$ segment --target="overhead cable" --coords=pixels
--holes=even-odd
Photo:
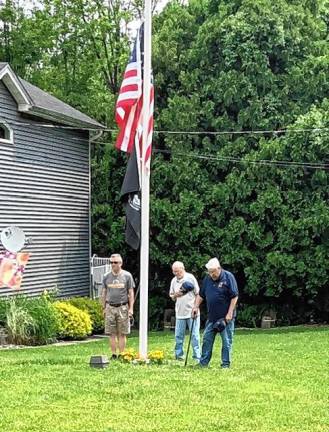
[[[154,149],[154,152],[159,153],[171,154],[174,156],[186,157],[190,158],[201,159],[209,161],[223,161],[227,162],[247,164],[276,166],[285,167],[294,167],[314,169],[318,169],[329,170],[329,163],[325,164],[317,162],[299,162],[283,160],[270,160],[262,159],[258,160],[254,159],[246,159],[234,157],[205,155],[192,153],[171,152],[170,150]]]
[[[299,128],[295,129],[291,128],[287,128],[272,130],[256,130],[236,131],[232,130],[218,131],[195,131],[187,130],[189,131],[179,130],[154,130],[154,134],[182,135],[207,135],[211,136],[224,135],[252,135],[269,134],[278,135],[288,133],[322,132],[329,132],[329,128],[323,127],[325,128]],[[119,129],[107,128],[101,128],[68,126],[52,124],[48,123],[34,123],[15,121],[10,121],[10,123],[19,125],[24,126],[28,126],[49,128],[60,129],[79,130],[84,131],[101,131],[106,132],[117,133]]]

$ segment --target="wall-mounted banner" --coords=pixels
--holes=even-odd
[[[24,271],[30,256],[30,254],[25,252],[13,253],[6,251],[1,253],[0,254],[0,288],[11,288],[16,290],[20,289]]]

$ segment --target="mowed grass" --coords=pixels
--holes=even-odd
[[[230,370],[220,370],[218,339],[210,368],[202,369],[188,367],[173,360],[162,366],[135,366],[112,361],[107,369],[99,370],[88,367],[90,355],[109,353],[106,340],[69,346],[0,351],[0,432],[31,432],[36,431],[59,432],[145,432],[149,431],[248,432],[329,432],[329,327],[309,328],[303,326],[289,329],[257,330],[238,330],[235,335],[234,364]],[[149,349],[163,349],[172,359],[173,333],[151,333],[149,337]],[[127,343],[129,347],[138,348],[138,338],[132,335]]]

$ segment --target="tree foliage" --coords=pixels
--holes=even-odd
[[[329,48],[328,40],[329,6],[326,0],[192,0],[188,3],[174,0],[154,19],[153,60],[156,94],[156,127],[151,182],[150,288],[155,295],[166,297],[170,276],[170,264],[177,259],[183,260],[187,268],[201,278],[205,261],[212,256],[218,256],[225,267],[236,273],[243,303],[268,304],[282,308],[289,303],[291,316],[305,320],[309,312],[326,319],[329,309],[328,281],[329,277],[329,247],[328,170],[310,165],[328,164]],[[43,0],[42,6],[27,13],[12,0],[7,0],[1,11],[0,60],[11,62],[18,74],[113,128],[114,105],[129,50],[128,22],[141,13],[141,1],[64,0]],[[119,195],[126,159],[113,149],[115,134],[105,134],[93,149],[92,174],[93,182],[92,207],[94,252],[107,255],[111,252],[122,251],[130,270],[138,274],[138,256],[124,244],[124,218]],[[159,131],[180,131],[185,133],[167,133]]]
[[[328,5],[322,2],[254,1],[229,1],[192,2],[183,8],[176,3],[170,4],[156,22],[155,53],[154,65],[157,81],[158,109],[157,125],[160,130],[188,131],[192,134],[156,134],[156,146],[170,153],[157,155],[153,163],[152,194],[152,233],[151,256],[160,280],[164,279],[170,262],[178,258],[186,262],[188,268],[201,276],[200,270],[209,257],[218,256],[226,267],[234,271],[240,284],[242,301],[252,303],[268,303],[279,307],[289,303],[301,315],[316,310],[323,318],[329,309],[327,289],[329,276],[328,170],[311,168],[307,164],[328,163],[328,79]],[[254,130],[270,131],[284,129],[286,133],[247,133]],[[258,163],[265,160],[282,161],[286,163]],[[210,134],[221,131],[234,131],[220,135]],[[211,133],[192,135],[197,130]]]

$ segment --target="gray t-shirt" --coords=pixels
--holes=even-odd
[[[135,286],[135,284],[132,276],[128,271],[122,270],[117,276],[110,272],[104,275],[103,281],[103,285],[106,290],[106,302],[113,303],[113,304],[128,303],[128,293],[129,289],[133,289]]]
[[[192,309],[194,306],[195,298],[199,291],[199,286],[197,281],[195,277],[190,273],[185,272],[182,279],[178,279],[174,277],[171,282],[169,294],[172,295],[180,291],[181,285],[182,287],[183,282],[187,281],[191,282],[194,286],[194,290],[189,292],[182,296],[177,298],[175,305],[176,319],[184,319],[191,318],[192,313]]]

